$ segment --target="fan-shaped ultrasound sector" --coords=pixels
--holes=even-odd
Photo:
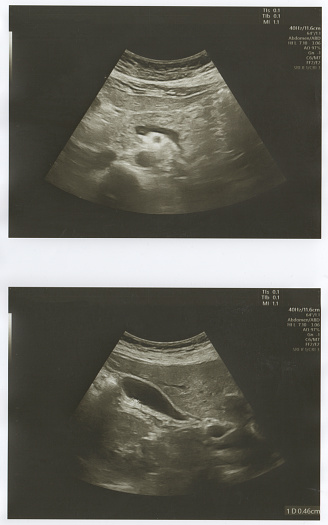
[[[147,59],[125,51],[48,174],[47,180],[62,189],[89,201],[129,211],[153,214],[179,214],[203,211],[236,203],[252,197],[272,188],[285,180],[266,148],[215,66],[205,51],[188,58],[168,61]]]
[[[204,333],[183,341],[159,343],[147,341],[125,332],[82,400],[73,418],[76,435],[77,476],[85,481],[106,488],[126,492],[149,495],[170,495],[191,493],[202,483],[214,483],[221,487],[245,481],[258,476],[280,465],[283,461],[280,455],[272,450],[256,425],[253,412],[225,365]]]

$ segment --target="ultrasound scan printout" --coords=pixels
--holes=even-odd
[[[207,519],[318,520],[320,516],[320,366],[321,310],[319,289],[267,289],[11,288],[9,292],[11,331],[9,370],[9,518],[22,519]]]
[[[12,36],[12,52],[10,94],[10,237],[169,237],[216,238],[321,238],[321,8],[206,7],[130,7],[10,6],[10,29]]]

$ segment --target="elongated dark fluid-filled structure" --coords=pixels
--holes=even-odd
[[[227,486],[242,482],[261,475],[283,463],[281,456],[271,448],[257,426],[252,409],[237,386],[227,368],[204,333],[183,341],[169,342],[154,342],[141,339],[125,332],[85,395],[75,413],[72,421],[75,437],[76,473],[79,478],[89,483],[113,490],[146,495],[178,495],[192,493],[205,483]]]
[[[128,211],[153,214],[180,214],[208,210],[233,204],[253,197],[280,184],[284,178],[266,148],[205,50],[191,57],[175,60],[155,60],[141,57],[129,51],[125,51],[49,172],[46,179],[58,187],[79,197],[93,202]]]

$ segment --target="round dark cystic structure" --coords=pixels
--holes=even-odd
[[[279,454],[271,448],[257,427],[252,410],[221,359],[204,333],[183,341],[171,342],[152,342],[124,333],[82,400],[73,417],[76,446],[75,451],[77,477],[92,484],[109,489],[137,494],[166,496],[194,493],[204,484],[226,486],[242,482],[261,475],[282,464],[283,460]]]
[[[187,58],[171,61],[147,59],[125,51],[45,179],[56,186],[81,198],[97,203],[128,211],[153,214],[180,214],[208,210],[233,204],[253,197],[280,184],[285,180],[257,133],[247,118],[222,77],[205,51]]]

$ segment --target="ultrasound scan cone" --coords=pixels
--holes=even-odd
[[[58,187],[79,197],[93,202],[128,211],[153,214],[179,214],[209,210],[246,200],[274,187],[283,182],[284,178],[261,140],[205,50],[188,58],[173,60],[156,60],[144,58],[126,50],[108,78],[89,109],[82,119],[45,179]]]
[[[86,393],[74,414],[72,423],[75,444],[76,472],[77,477],[89,483],[112,490],[145,495],[178,495],[191,493],[207,483],[223,487],[246,481],[261,475],[282,464],[283,460],[279,454],[271,448],[257,426],[252,409],[237,386],[225,365],[204,333],[183,341],[169,342],[154,342],[141,339],[125,332]]]

